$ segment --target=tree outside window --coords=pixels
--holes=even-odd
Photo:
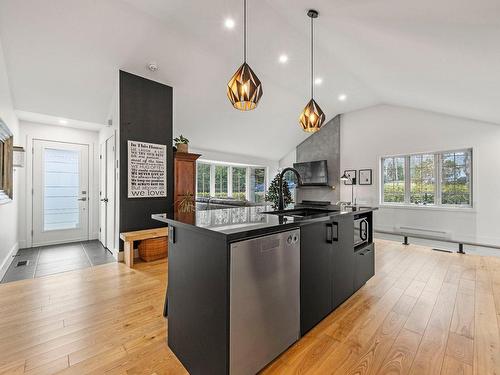
[[[383,168],[383,202],[394,203],[403,203],[405,200],[405,157],[390,157],[388,158],[384,158],[382,162]]]
[[[218,198],[224,198],[228,197],[228,167],[226,166],[216,165],[215,168],[215,197]]]
[[[246,200],[246,175],[247,167],[232,167],[232,198],[239,200]]]

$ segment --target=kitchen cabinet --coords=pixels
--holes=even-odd
[[[333,283],[332,292],[332,309],[336,308],[354,293],[354,228],[352,216],[341,215],[337,217],[333,223],[337,225],[339,235],[337,241],[333,241],[332,256],[332,272],[333,276],[332,285]]]
[[[194,203],[196,188],[196,161],[201,155],[198,154],[175,152],[174,157],[174,212],[177,219],[194,224],[194,211],[179,210],[182,200],[191,199],[194,206]]]
[[[313,327],[327,315],[332,311],[332,244],[329,242],[332,235],[332,227],[331,223],[322,222],[301,226],[300,270],[301,274],[300,296],[301,314],[301,331],[302,335]]]
[[[375,245],[371,244],[359,250],[354,254],[355,262],[354,288],[357,290],[363,286],[375,273],[374,256],[374,246]]]
[[[354,260],[353,237],[353,220],[351,215],[340,215],[333,220],[301,226],[301,331],[303,335],[354,293]]]

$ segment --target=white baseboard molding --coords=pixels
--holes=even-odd
[[[14,256],[19,248],[19,244],[20,243],[16,242],[7,255],[3,261],[0,267],[0,280],[3,279],[3,278],[14,258]]]
[[[28,247],[27,245],[27,241],[25,240],[19,240],[19,249],[24,249]]]

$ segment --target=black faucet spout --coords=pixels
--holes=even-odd
[[[279,185],[279,189],[278,210],[281,210],[280,211],[284,209],[284,204],[283,183],[283,178],[285,173],[289,171],[293,172],[296,176],[298,181],[298,185],[302,185],[302,180],[300,175],[298,171],[294,168],[290,167],[287,167],[283,169],[279,175],[279,179],[278,181]]]

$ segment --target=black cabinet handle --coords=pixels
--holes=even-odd
[[[339,241],[338,240],[338,223],[334,222],[332,223],[330,223],[326,224],[327,232],[326,239],[327,243],[331,243]]]
[[[365,241],[367,240],[368,232],[368,224],[367,220],[362,220],[360,223],[359,231],[359,235],[361,240]]]

